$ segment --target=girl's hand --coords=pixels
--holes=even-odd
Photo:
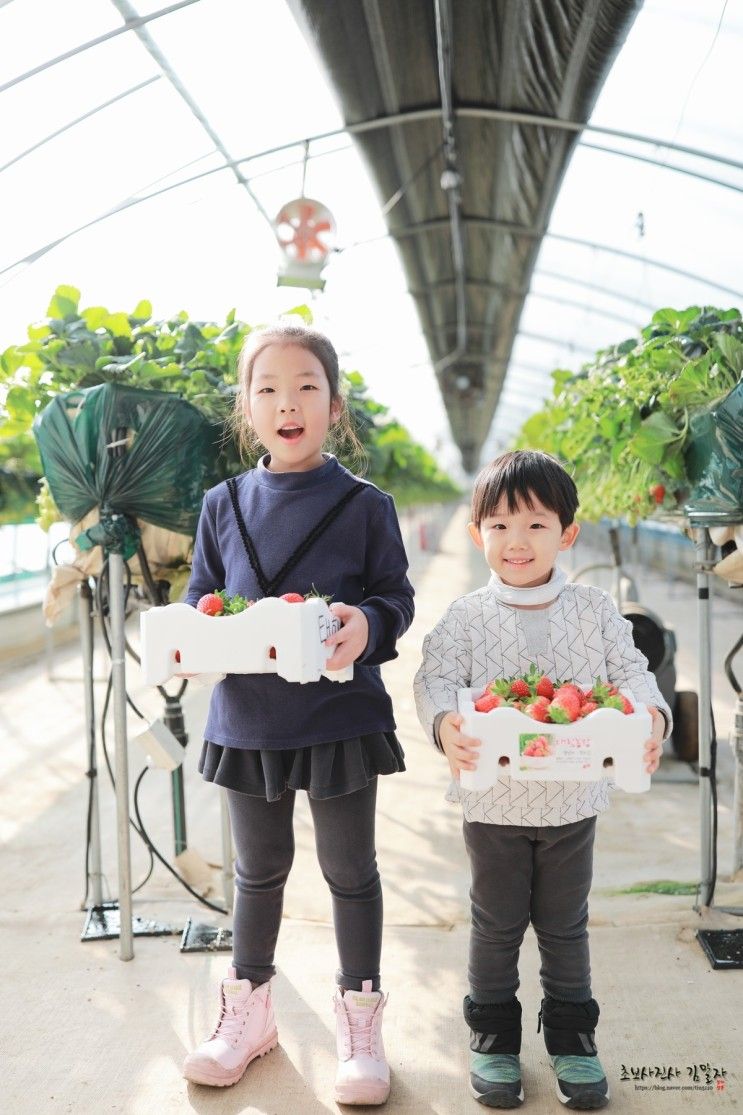
[[[452,776],[458,780],[462,770],[475,770],[477,766],[478,750],[482,741],[463,735],[460,730],[464,718],[462,714],[450,712],[442,719],[439,726],[439,738],[445,754],[448,760]]]
[[[652,774],[658,769],[661,759],[663,737],[665,730],[665,719],[655,706],[647,706],[652,718],[652,725],[651,736],[646,743],[644,750],[645,768],[648,773]]]
[[[340,670],[352,664],[364,651],[367,645],[369,629],[366,615],[360,608],[340,603],[329,604],[329,609],[342,623],[341,629],[325,640],[325,646],[334,648],[334,652],[325,665],[325,670]]]

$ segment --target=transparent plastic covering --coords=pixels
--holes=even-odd
[[[312,307],[341,352],[344,366],[362,371],[371,391],[449,468],[458,462],[412,291],[424,288],[404,275],[396,243],[386,233],[381,201],[401,213],[411,200],[404,175],[380,201],[325,71],[285,0],[200,0],[182,5],[166,0],[74,0],[0,0],[2,150],[0,160],[0,207],[6,216],[0,248],[0,352],[23,341],[27,325],[43,316],[53,290],[67,282],[81,290],[83,304],[125,311],[146,297],[160,319],[183,309],[197,319],[220,320],[232,306],[244,321],[263,321],[301,301],[296,290],[275,286],[281,256],[268,218],[303,190],[331,208],[338,227],[338,249],[325,271],[326,287]],[[531,275],[508,368],[494,364],[488,374],[504,380],[484,457],[501,447],[552,390],[551,371],[558,366],[576,370],[599,349],[634,335],[661,306],[740,306],[740,253],[730,248],[743,221],[740,67],[743,26],[743,0],[644,0],[596,103],[589,123],[657,141],[649,142],[586,130],[580,134],[553,209],[538,220],[548,229]],[[378,114],[415,107],[415,64],[430,43],[417,33],[392,41],[384,23],[387,10],[433,11],[433,2],[328,5],[330,17],[355,24],[344,8],[379,14],[378,57],[391,61],[410,55],[401,100]],[[466,90],[454,88],[454,103],[479,104],[475,80],[498,86],[504,107],[514,107],[500,55],[469,69]],[[501,160],[499,151],[483,146],[463,173],[481,212],[498,217],[508,210],[508,182],[490,197],[477,195],[478,164]],[[539,34],[562,24],[611,7],[572,2],[551,5]],[[489,324],[502,289],[481,285],[481,313],[470,321],[473,336]],[[468,50],[462,31],[472,4],[451,4],[454,62]],[[515,2],[487,5],[496,20],[510,11],[538,30],[531,14],[546,7]],[[536,83],[548,84],[549,51],[535,52]],[[425,266],[425,297],[434,299],[440,274]],[[140,27],[124,26],[124,9],[150,20]],[[666,146],[672,143],[710,154],[710,158]],[[416,125],[401,128],[403,149]],[[443,201],[439,181],[431,189]]]
[[[182,534],[194,534],[205,489],[217,481],[214,471],[220,431],[189,403],[169,393],[105,384],[57,396],[33,423],[46,478],[55,501],[63,515],[72,522],[80,521],[93,507],[100,507],[102,520],[112,543],[115,535],[110,526],[111,516],[124,516],[129,520],[139,519]]]

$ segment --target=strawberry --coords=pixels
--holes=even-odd
[[[564,687],[560,690],[556,691],[555,696],[549,706],[549,714],[554,723],[568,723],[573,722],[578,718],[582,701],[568,687]]]
[[[663,503],[666,492],[665,486],[659,482],[658,484],[654,485],[649,488],[649,495],[658,505]]]
[[[604,703],[604,707],[616,709],[624,714],[628,715],[634,712],[634,708],[630,701],[622,694],[617,693],[609,696]]]
[[[534,701],[526,705],[523,710],[526,715],[537,721],[544,722],[548,722],[548,703],[546,698],[543,698],[544,704]]]
[[[477,700],[474,706],[477,711],[485,713],[499,707],[503,704],[503,699],[500,697],[491,693],[486,693]]]
[[[300,594],[293,592],[289,592],[282,595],[280,599],[290,603],[302,603],[305,601],[305,597]]]
[[[536,683],[535,690],[537,695],[551,700],[554,695],[554,686],[552,681],[546,676],[542,675]]]
[[[529,685],[523,678],[517,678],[510,684],[510,693],[520,698],[527,698],[531,696],[531,693]]]
[[[224,611],[225,605],[223,599],[215,593],[209,593],[202,596],[197,603],[196,609],[206,615],[215,616],[221,615]]]
[[[569,682],[563,682],[554,690],[554,697],[561,696],[565,694],[571,695],[571,699],[576,700],[581,703],[582,703],[584,697],[583,692],[575,683]]]
[[[591,700],[587,700],[582,705],[579,711],[579,716],[582,718],[597,710],[599,706],[597,702]]]

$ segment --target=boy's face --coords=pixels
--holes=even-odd
[[[479,528],[470,521],[468,530],[476,546],[483,550],[489,567],[509,586],[525,588],[538,586],[549,581],[558,551],[570,549],[580,529],[578,523],[573,523],[563,530],[558,515],[541,504],[534,494],[530,493],[532,508],[520,500],[514,513],[509,511],[505,496],[492,513],[481,521]]]

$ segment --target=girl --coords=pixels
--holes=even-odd
[[[325,642],[334,649],[325,668],[336,671],[354,663],[353,681],[290,684],[276,674],[228,675],[213,691],[199,768],[204,778],[226,788],[236,853],[233,965],[220,985],[221,1013],[215,1032],[185,1059],[184,1076],[198,1083],[222,1086],[238,1082],[250,1061],[276,1047],[277,1035],[271,1002],[271,981],[285,885],[294,856],[293,813],[296,790],[308,791],[319,863],[332,895],[334,925],[340,962],[335,999],[339,1061],[335,1093],[337,1103],[383,1104],[389,1095],[389,1071],[380,1034],[385,999],[380,990],[382,895],[375,850],[376,775],[405,770],[390,702],[378,666],[396,657],[395,643],[413,620],[413,591],[406,576],[407,562],[392,497],[351,473],[322,448],[332,425],[355,441],[340,391],[338,357],[329,339],[315,329],[284,323],[249,334],[240,356],[235,418],[242,448],[255,440],[268,450],[253,469],[208,491],[203,502],[186,601],[191,604],[218,588],[253,599],[315,589],[336,601],[329,606],[343,626]]]

